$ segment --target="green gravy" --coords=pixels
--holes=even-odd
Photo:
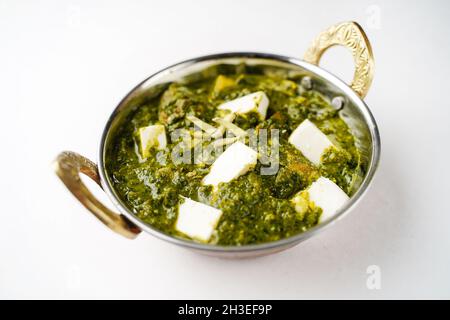
[[[345,122],[339,116],[339,112],[332,107],[327,99],[314,90],[299,90],[299,80],[285,76],[248,73],[244,71],[238,74],[214,77],[186,84],[172,83],[157,97],[139,105],[116,131],[108,146],[108,155],[106,159],[106,169],[110,180],[120,198],[137,217],[157,229],[177,237],[188,238],[174,229],[181,195],[220,209],[223,211],[214,235],[208,243],[222,245],[247,245],[278,240],[301,233],[317,224],[322,209],[310,205],[301,214],[296,211],[290,199],[298,192],[305,189],[320,176],[328,177],[350,196],[352,186],[358,175],[359,157],[354,138]],[[173,130],[193,127],[185,116],[192,115],[209,124],[214,124],[213,119],[219,115],[218,105],[256,91],[264,91],[270,102],[265,120],[261,120],[256,114],[238,115],[233,123],[245,130],[266,128],[279,130],[279,167],[277,173],[270,175],[261,175],[260,170],[263,164],[259,162],[254,169],[228,183],[222,183],[216,191],[210,186],[202,185],[201,180],[208,174],[210,165],[202,163],[174,163],[169,156],[163,164],[160,160],[162,154],[169,153],[177,143],[171,140],[170,134]],[[338,148],[328,150],[322,157],[321,166],[315,166],[288,142],[289,135],[305,118],[314,123]],[[137,129],[156,123],[164,125],[167,135],[167,151],[151,149],[150,156],[145,159],[140,158],[137,137]]]

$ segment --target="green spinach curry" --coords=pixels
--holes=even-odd
[[[133,111],[116,131],[109,144],[106,165],[108,176],[119,197],[138,218],[159,230],[175,237],[191,239],[175,228],[180,205],[187,198],[221,210],[222,214],[208,243],[220,245],[244,245],[273,241],[296,235],[318,224],[323,210],[305,196],[299,206],[292,201],[293,197],[306,189],[320,177],[327,177],[350,196],[353,183],[358,179],[359,155],[354,139],[348,127],[326,98],[316,91],[302,89],[299,78],[275,74],[255,74],[244,70],[235,74],[220,75],[187,83],[171,83],[157,97],[144,102]],[[188,154],[192,161],[175,162],[169,155],[179,145],[179,141],[171,136],[173,132],[180,129],[191,138],[204,132],[193,126],[192,118],[217,128],[217,118],[225,118],[231,114],[219,109],[218,105],[255,92],[264,92],[270,101],[264,119],[255,110],[244,114],[236,114],[231,118],[234,125],[243,130],[277,129],[279,133],[278,170],[272,174],[262,175],[261,170],[265,165],[259,160],[252,169],[226,183],[221,183],[216,187],[201,183],[220,153],[209,155],[209,161],[194,159],[195,153]],[[307,118],[328,137],[335,147],[329,148],[322,154],[320,165],[314,165],[293,145],[288,141],[291,133]],[[157,144],[143,151],[139,135],[140,128],[156,124],[164,126],[166,143],[162,150]],[[222,130],[216,137],[226,142],[228,130]],[[243,137],[242,141],[248,143],[248,137]],[[231,145],[223,143],[225,149]]]

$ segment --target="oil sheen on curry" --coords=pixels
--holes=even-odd
[[[301,77],[293,75],[251,71],[243,66],[240,71],[230,74],[220,73],[190,81],[170,83],[155,97],[141,101],[115,131],[107,147],[106,168],[108,177],[121,200],[139,219],[169,235],[215,245],[236,246],[274,241],[301,233],[329,219],[348,201],[355,183],[361,179],[358,151],[351,131],[329,100],[313,89],[307,90],[300,85]]]

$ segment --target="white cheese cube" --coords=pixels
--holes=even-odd
[[[149,151],[151,147],[155,147],[160,150],[165,148],[167,143],[165,129],[164,125],[149,125],[151,126],[143,127],[139,128],[139,132],[138,130],[140,141],[140,145],[143,158],[147,158],[149,155]]]
[[[175,229],[182,233],[183,233],[192,238],[202,241],[207,242],[210,238],[217,225],[222,214],[221,210],[215,208],[199,202],[194,201],[188,198],[183,197],[184,201],[179,207],[178,217],[176,222]]]
[[[319,130],[312,122],[306,119],[294,130],[290,136],[288,141],[293,145],[299,150],[300,150],[305,157],[315,165],[320,165],[322,155],[324,151],[333,145],[326,135]]]
[[[218,106],[218,110],[229,110],[234,113],[239,114],[244,114],[249,112],[254,111],[258,113],[261,119],[265,119],[267,111],[269,104],[269,100],[266,94],[262,91],[258,91],[230,101],[224,103]]]
[[[315,181],[307,190],[309,196],[309,200],[313,202],[316,206],[322,208],[322,213],[320,217],[319,224],[331,218],[349,199],[348,195],[338,186],[333,182],[327,178],[321,177]]]
[[[258,153],[241,142],[238,141],[233,144],[224,151],[211,166],[209,174],[204,177],[203,184],[217,187],[220,182],[228,182],[244,174],[255,166],[257,162]]]

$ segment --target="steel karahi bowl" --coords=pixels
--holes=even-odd
[[[108,227],[127,238],[135,238],[142,230],[163,240],[202,253],[222,257],[240,258],[271,254],[291,247],[326,229],[353,209],[367,190],[375,173],[380,158],[380,138],[376,122],[363,100],[370,86],[373,75],[373,57],[370,44],[362,28],[356,22],[345,22],[333,26],[320,34],[312,43],[303,60],[274,54],[247,52],[223,53],[195,58],[168,67],[152,75],[136,86],[119,104],[111,115],[105,126],[100,142],[98,165],[76,153],[67,151],[60,153],[54,162],[55,172],[67,187],[83,205]],[[171,82],[189,79],[199,79],[212,74],[205,74],[205,70],[211,70],[211,66],[238,66],[243,64],[256,65],[271,71],[294,72],[301,75],[302,87],[313,88],[329,98],[333,105],[340,108],[340,116],[347,123],[355,137],[361,156],[362,179],[353,191],[350,199],[331,219],[295,236],[268,243],[238,246],[222,246],[199,243],[170,236],[156,229],[137,218],[119,197],[113,187],[105,169],[106,148],[113,132],[124,120],[129,112],[134,110],[142,99],[147,99],[157,95]],[[346,84],[335,76],[317,66],[322,55],[328,48],[335,45],[341,45],[350,49],[354,58],[355,66],[354,78],[350,86]],[[80,173],[87,175],[102,187],[120,213],[113,212],[96,199],[80,179]]]

